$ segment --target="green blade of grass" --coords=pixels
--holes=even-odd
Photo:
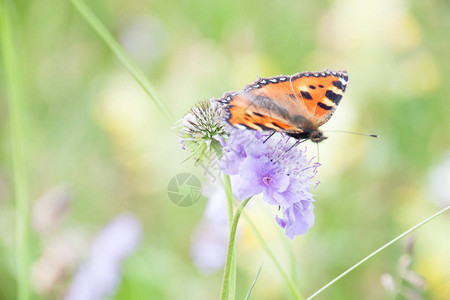
[[[288,275],[281,266],[280,262],[278,261],[273,253],[254,224],[248,215],[244,211],[244,218],[251,229],[262,246],[264,250],[269,256],[269,257],[275,265],[285,281],[293,297],[298,300],[302,300],[303,298],[300,292],[296,287],[294,282]]]
[[[419,228],[440,215],[449,210],[450,206],[447,207],[438,212],[412,227],[392,240],[387,243],[370,254],[351,267],[331,281],[317,291],[305,300],[311,300],[329,287],[352,271],[371,258],[397,241]]]
[[[5,75],[7,84],[8,92],[9,120],[10,126],[12,157],[12,168],[14,183],[15,215],[16,255],[17,281],[17,299],[22,300],[30,299],[30,290],[29,283],[30,279],[29,272],[29,202],[27,188],[24,137],[22,118],[22,102],[20,70],[18,66],[17,52],[14,44],[13,37],[17,34],[13,33],[14,27],[10,19],[13,15],[12,3],[7,0],[0,2],[0,14],[1,38]]]
[[[257,280],[259,276],[263,266],[262,264],[257,272],[253,281],[245,298],[245,300],[249,300],[251,294],[253,290]]]
[[[285,246],[289,260],[290,272],[290,278],[297,287],[299,282],[297,274],[297,265],[294,251],[292,247],[292,241],[289,239],[287,237],[283,231],[279,231],[280,235],[280,237]]]
[[[94,30],[113,52],[131,74],[137,82],[143,89],[154,103],[170,122],[174,123],[174,116],[165,103],[158,98],[152,86],[141,70],[137,67],[112,35],[87,5],[83,0],[70,0],[73,5],[84,19]]]

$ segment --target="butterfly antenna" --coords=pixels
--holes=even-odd
[[[323,131],[326,132],[332,132],[343,133],[359,135],[371,137],[378,138],[379,136],[380,135],[372,134],[360,133],[354,132],[342,131],[336,130],[332,130],[330,131]]]
[[[263,142],[264,143],[276,133],[275,131],[271,133]]]
[[[320,156],[319,147],[319,143],[316,143],[317,151],[317,156],[318,158],[317,163],[320,163]]]

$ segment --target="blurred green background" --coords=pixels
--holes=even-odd
[[[238,90],[260,77],[328,69],[346,69],[351,79],[345,96],[334,117],[322,128],[380,134],[379,139],[333,133],[320,146],[319,186],[314,190],[316,223],[308,233],[289,242],[275,223],[276,210],[257,198],[248,211],[286,270],[296,269],[298,286],[304,297],[309,295],[363,257],[400,233],[440,209],[435,203],[429,174],[434,167],[442,164],[450,147],[450,17],[450,2],[409,0],[287,1],[276,0],[242,1],[173,0],[169,1],[93,1],[88,4],[156,88],[158,94],[178,119],[197,101],[221,96],[225,91]],[[222,271],[206,274],[195,267],[190,254],[192,235],[204,212],[206,198],[187,208],[177,207],[168,200],[167,185],[172,177],[181,172],[195,173],[205,184],[209,178],[190,161],[181,163],[189,155],[178,146],[177,133],[104,43],[68,1],[14,1],[13,27],[22,80],[29,194],[32,202],[56,187],[65,185],[64,196],[71,199],[69,206],[54,228],[46,233],[33,230],[31,254],[33,297],[37,299],[61,299],[96,233],[121,211],[129,211],[140,217],[144,226],[144,236],[139,248],[125,263],[115,299],[216,299],[219,295]],[[4,71],[0,73],[0,299],[15,299],[14,201],[6,83]],[[425,278],[426,286],[418,289],[425,299],[450,299],[450,217],[446,214],[417,231],[411,269]],[[253,294],[253,299],[289,299],[289,292],[284,281],[245,224],[237,246],[237,299],[244,297],[260,265],[264,265]],[[404,241],[392,246],[346,277],[316,299],[389,299],[380,279],[385,272],[399,276],[399,260],[404,251]],[[76,241],[70,261],[52,282],[46,280],[56,263],[36,272],[41,258],[56,239]],[[291,252],[296,257],[296,266],[290,263]],[[316,147],[309,144],[311,155],[316,155]]]

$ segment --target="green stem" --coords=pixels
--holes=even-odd
[[[14,183],[15,207],[16,241],[17,293],[17,299],[25,300],[30,298],[30,290],[29,283],[30,279],[29,272],[29,214],[30,208],[27,189],[25,154],[22,117],[22,99],[18,60],[16,56],[17,52],[14,46],[13,36],[17,35],[12,32],[13,28],[10,18],[13,12],[10,1],[2,1],[0,4],[1,40],[3,52],[5,75],[9,92],[9,117],[11,137],[12,155],[12,163]]]
[[[229,231],[231,228],[233,217],[233,198],[231,184],[229,175],[224,174],[224,186],[226,194],[227,200],[228,223]]]
[[[244,217],[246,221],[252,230],[265,251],[269,256],[272,261],[275,265],[278,270],[287,284],[290,291],[293,297],[298,300],[302,300],[303,298],[300,292],[293,281],[283,269],[273,253],[254,224],[253,222],[248,215],[244,212]]]
[[[232,268],[232,259],[234,251],[235,241],[236,232],[239,219],[242,212],[245,206],[249,201],[252,197],[242,201],[238,207],[232,221],[232,225],[230,229],[228,248],[227,252],[227,256],[224,273],[223,278],[221,294],[221,299],[224,300],[228,299],[229,290],[230,272]]]
[[[231,265],[229,286],[228,299],[230,300],[234,300],[236,296],[236,251],[235,246],[233,249]]]
[[[447,207],[438,212],[419,223],[398,236],[381,247],[367,256],[363,259],[351,267],[321,288],[309,297],[306,299],[308,300],[312,299],[319,294],[343,277],[377,254],[405,236],[416,230],[425,224],[442,214],[450,209],[450,206]]]
[[[227,200],[228,222],[228,228],[231,233],[231,229],[233,217],[233,199],[231,183],[229,175],[224,174],[224,184]],[[233,252],[231,264],[229,287],[229,299],[232,300],[235,298],[236,284],[236,252],[234,247]]]
[[[155,104],[170,122],[174,122],[174,117],[172,113],[164,103],[157,96],[152,86],[141,70],[133,62],[112,35],[87,5],[83,0],[71,0],[71,2],[88,24],[90,25],[109,47],[126,68]]]

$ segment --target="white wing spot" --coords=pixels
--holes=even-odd
[[[276,83],[277,81],[277,79],[269,79],[270,82]]]
[[[343,78],[339,78],[339,79],[342,83],[343,85],[347,85],[348,81],[344,80]]]

